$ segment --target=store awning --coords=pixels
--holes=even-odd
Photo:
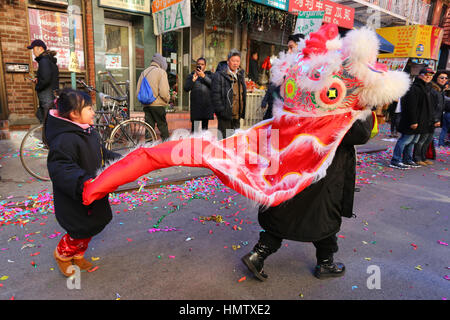
[[[386,53],[393,53],[394,51],[394,45],[388,41],[383,37],[378,34],[377,35],[378,39],[380,43],[380,46],[379,51]]]

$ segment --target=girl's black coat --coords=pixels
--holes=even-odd
[[[112,214],[108,196],[94,202],[89,206],[83,206],[82,201],[83,182],[95,177],[97,171],[105,161],[121,156],[108,150],[101,145],[99,135],[95,129],[85,130],[75,124],[55,117],[49,114],[45,126],[45,133],[49,148],[47,164],[53,186],[55,215],[58,222],[72,238],[80,239],[92,237],[102,231],[112,218]]]
[[[370,113],[365,120],[357,120],[344,137],[336,152],[333,160],[326,173],[325,177],[308,187],[291,199],[277,206],[266,209],[260,207],[258,215],[259,223],[263,229],[283,239],[307,242],[318,241],[336,233],[340,230],[341,217],[352,217],[355,184],[356,166],[356,154],[354,145],[366,143],[369,139],[373,125],[373,117]]]

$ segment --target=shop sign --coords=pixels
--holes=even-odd
[[[70,63],[75,61],[75,57],[71,57],[70,49],[69,18],[68,14],[59,12],[35,9],[29,8],[29,19],[30,41],[37,39],[44,41],[49,49],[57,52],[56,58],[59,69],[69,70]],[[75,44],[75,52],[78,63],[78,70],[84,70],[85,66],[83,46],[83,33],[81,16],[73,14],[75,28],[74,32],[75,38],[74,42]],[[37,62],[33,60],[33,68],[36,70],[38,66]],[[71,66],[75,66],[73,62]]]
[[[45,4],[49,5],[60,6],[68,6],[68,0],[36,0],[36,2]]]
[[[262,4],[268,6],[274,7],[274,8],[286,11],[288,11],[289,5],[289,0],[251,0],[254,2]]]
[[[318,30],[322,24],[324,13],[324,11],[302,11],[298,13],[296,25],[295,29],[294,34],[300,33],[306,36],[310,35],[309,34]]]
[[[324,11],[323,23],[333,23],[341,27],[349,29],[353,29],[354,17],[355,9],[350,7],[346,6],[327,0],[289,0],[289,12],[296,13],[302,11]]]
[[[119,69],[122,67],[121,60],[122,56],[119,54],[106,54],[105,57],[105,63],[106,69]]]
[[[29,66],[28,64],[16,63],[5,63],[5,71],[8,73],[29,73]]]
[[[104,7],[123,10],[133,12],[143,13],[146,14],[150,14],[150,0],[97,0],[99,1],[99,5],[100,7]]]
[[[388,69],[388,70],[397,71],[403,71],[406,66],[409,59],[410,58],[381,58],[377,60],[379,61],[377,62],[387,65]]]
[[[377,29],[376,32],[394,45],[394,53],[379,54],[379,58],[387,58],[406,57],[438,60],[439,54],[439,49],[442,41],[443,33],[443,29],[434,26],[426,25],[411,25],[407,26],[391,27]]]
[[[154,25],[154,31],[155,35],[159,35],[171,31],[186,27],[190,27],[191,19],[191,7],[190,0],[154,0],[152,4],[152,10]]]

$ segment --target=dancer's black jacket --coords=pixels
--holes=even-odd
[[[101,199],[95,201],[89,206],[82,205],[82,194],[84,182],[91,178],[95,178],[98,169],[109,160],[118,159],[120,155],[108,150],[101,144],[98,132],[92,128],[86,130],[75,124],[49,114],[45,126],[45,132],[49,150],[47,164],[53,187],[55,216],[58,222],[72,238],[83,239],[91,237],[102,231],[112,218],[111,208],[108,199],[108,195]]]
[[[259,223],[263,229],[280,238],[285,239],[305,242],[309,242],[321,240],[337,233],[340,229],[342,217],[352,218],[355,186],[356,166],[356,156],[355,145],[364,144],[369,140],[373,126],[373,115],[369,113],[363,120],[357,120],[346,134],[337,149],[333,160],[326,172],[326,176],[308,187],[291,199],[277,206],[266,208],[260,207],[258,215]]]

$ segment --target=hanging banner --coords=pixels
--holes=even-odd
[[[155,35],[159,35],[167,32],[186,27],[190,27],[191,23],[191,9],[190,0],[155,0],[152,4],[152,10],[154,25],[154,31]]]
[[[333,23],[341,27],[349,29],[353,28],[355,9],[351,7],[346,6],[327,0],[289,0],[289,12],[295,13],[303,11],[324,11],[323,23]]]
[[[324,11],[303,11],[298,13],[294,34],[301,33],[306,37],[311,33],[317,31],[321,26],[324,15]]]
[[[281,10],[288,11],[289,5],[289,0],[251,0],[254,2],[262,4],[268,6],[276,8]]]

